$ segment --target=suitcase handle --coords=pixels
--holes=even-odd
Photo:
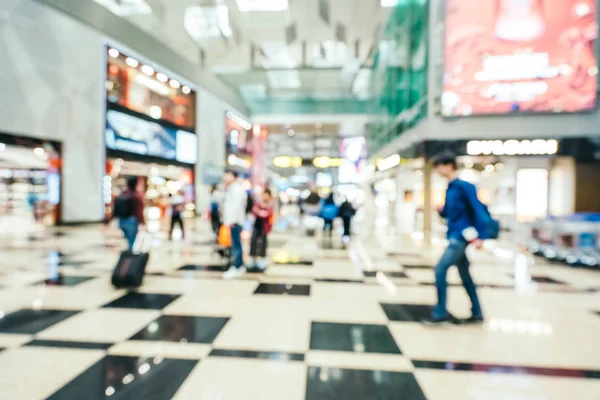
[[[140,232],[137,236],[133,248],[133,253],[136,254],[149,253],[152,245],[152,236],[145,232]]]

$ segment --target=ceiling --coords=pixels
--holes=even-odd
[[[276,110],[264,103],[287,103],[293,112],[295,102],[303,102],[304,110],[318,109],[318,102],[361,100],[368,98],[369,65],[377,48],[380,28],[389,17],[390,7],[381,7],[382,3],[391,4],[394,0],[88,0],[98,2],[162,41],[199,66],[209,69],[227,84],[239,92],[253,114],[259,114],[265,110]],[[278,11],[264,11],[265,7],[278,9]],[[314,102],[307,108],[306,100]],[[248,11],[254,8],[262,11]]]

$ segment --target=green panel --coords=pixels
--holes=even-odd
[[[307,98],[301,99],[295,99],[267,98],[263,100],[254,99],[246,104],[250,109],[252,114],[343,114],[366,114],[369,104],[365,101],[349,98],[323,100]]]
[[[376,151],[404,132],[420,123],[427,115],[427,75],[429,2],[425,0],[406,0],[399,3],[394,9],[384,29],[380,42],[379,50],[375,57],[371,78],[372,98],[370,102],[369,110],[374,122],[368,125],[367,130],[370,151]],[[404,121],[397,116],[410,109],[409,115],[416,115],[412,119]]]

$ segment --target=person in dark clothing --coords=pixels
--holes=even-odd
[[[326,199],[322,201],[320,215],[324,222],[324,233],[327,233],[329,237],[332,237],[333,231],[333,224],[335,219],[338,215],[339,211],[338,207],[335,202],[333,193],[331,193]]]
[[[182,217],[182,213],[185,207],[185,201],[182,190],[175,195],[170,194],[171,212],[171,222],[169,234],[169,238],[172,239],[175,225],[179,225],[182,233],[182,239],[185,238],[185,232],[184,225]]]
[[[356,210],[350,202],[346,199],[341,205],[339,211],[339,215],[343,222],[344,233],[343,234],[344,241],[348,241],[351,236],[351,222],[356,213]]]
[[[118,218],[119,226],[123,233],[128,244],[128,249],[132,252],[139,229],[145,225],[143,195],[137,191],[138,177],[129,177],[127,180],[127,188],[115,199],[113,209],[114,210],[113,217]]]
[[[252,209],[252,213],[255,218],[252,234],[251,241],[250,255],[253,260],[253,265],[250,267],[264,272],[267,266],[266,262],[268,241],[268,235],[272,229],[273,205],[273,197],[271,192],[269,189],[265,189],[260,200],[255,202]]]
[[[211,226],[216,238],[221,227],[220,204],[222,201],[222,195],[219,191],[217,185],[212,185],[210,192],[211,196],[210,201],[210,212]]]
[[[443,154],[435,158],[434,165],[438,173],[450,181],[447,189],[445,206],[440,210],[440,215],[447,220],[448,227],[447,236],[449,244],[435,268],[435,280],[438,300],[430,319],[423,321],[429,325],[437,325],[449,323],[450,319],[447,309],[447,271],[451,266],[456,265],[466,291],[472,303],[472,316],[462,323],[482,323],[484,319],[475,284],[469,270],[470,264],[466,254],[467,247],[471,244],[480,250],[486,235],[485,222],[488,218],[485,207],[478,199],[476,187],[472,184],[458,178],[457,164],[453,155],[449,154]]]

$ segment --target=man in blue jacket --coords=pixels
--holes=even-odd
[[[469,270],[470,264],[466,254],[466,248],[471,244],[480,249],[483,243],[486,222],[489,217],[483,204],[478,200],[475,185],[458,178],[457,165],[454,155],[448,154],[442,154],[435,158],[434,165],[437,173],[449,180],[444,207],[440,211],[441,216],[447,220],[448,229],[447,236],[449,244],[435,268],[435,277],[438,301],[433,310],[431,318],[423,322],[429,325],[440,325],[450,323],[450,318],[447,308],[447,271],[453,265],[457,266],[464,287],[472,303],[472,316],[461,323],[482,323],[484,319],[477,293],[476,287]]]

